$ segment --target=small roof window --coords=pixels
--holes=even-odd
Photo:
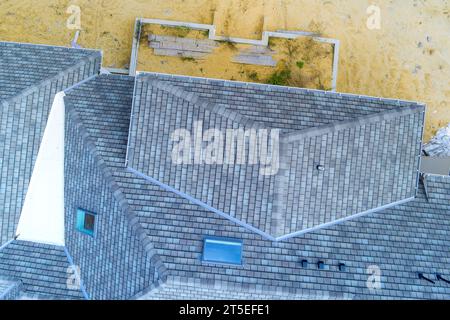
[[[242,240],[224,238],[210,237],[205,237],[204,242],[202,261],[211,262],[227,264],[231,264],[242,265]]]
[[[95,213],[87,211],[83,209],[77,209],[77,212],[76,229],[81,232],[87,234],[91,236],[94,236],[95,229],[96,215]]]

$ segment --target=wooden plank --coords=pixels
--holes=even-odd
[[[201,52],[187,51],[183,50],[169,49],[154,49],[154,54],[160,56],[173,56],[198,59],[202,59],[209,53]]]
[[[274,51],[265,46],[254,45],[240,51],[237,55],[233,57],[232,61],[236,63],[247,64],[267,66],[275,67],[277,63],[273,58]]]
[[[277,63],[273,58],[272,56],[260,55],[242,55],[242,54],[233,57],[232,61],[236,63],[246,64],[257,65],[268,66],[275,67]]]
[[[202,58],[206,55],[212,52],[218,45],[216,41],[205,39],[196,39],[184,38],[169,36],[162,36],[151,34],[148,37],[149,43],[149,47],[153,48],[156,55],[177,56],[196,58]]]

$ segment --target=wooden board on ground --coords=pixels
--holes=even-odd
[[[217,42],[212,40],[206,39],[197,39],[185,38],[170,36],[165,36],[150,34],[148,37],[149,47],[154,48],[154,55],[173,56],[178,56],[182,57],[200,59],[211,53],[218,46]]]
[[[253,45],[241,51],[235,56],[234,56],[232,61],[236,63],[249,64],[255,65],[270,66],[275,67],[277,63],[273,58],[274,51],[265,46],[259,46]]]

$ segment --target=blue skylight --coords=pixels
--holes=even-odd
[[[242,241],[240,240],[223,238],[211,237],[206,237],[204,241],[203,256],[203,261],[219,263],[228,264],[235,264],[239,265],[242,264]]]

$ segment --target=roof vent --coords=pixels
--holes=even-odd
[[[308,261],[304,259],[305,260],[301,260],[301,264],[302,268],[307,268],[308,266]]]
[[[345,264],[343,263],[339,263],[338,267],[339,271],[343,272],[347,271],[345,270],[347,269]]]
[[[432,280],[424,276],[423,273],[419,273],[418,275],[419,279],[422,279],[427,281],[433,284],[434,284],[436,283]]]
[[[318,269],[321,270],[325,270],[325,263],[323,261],[319,261],[317,265]]]

